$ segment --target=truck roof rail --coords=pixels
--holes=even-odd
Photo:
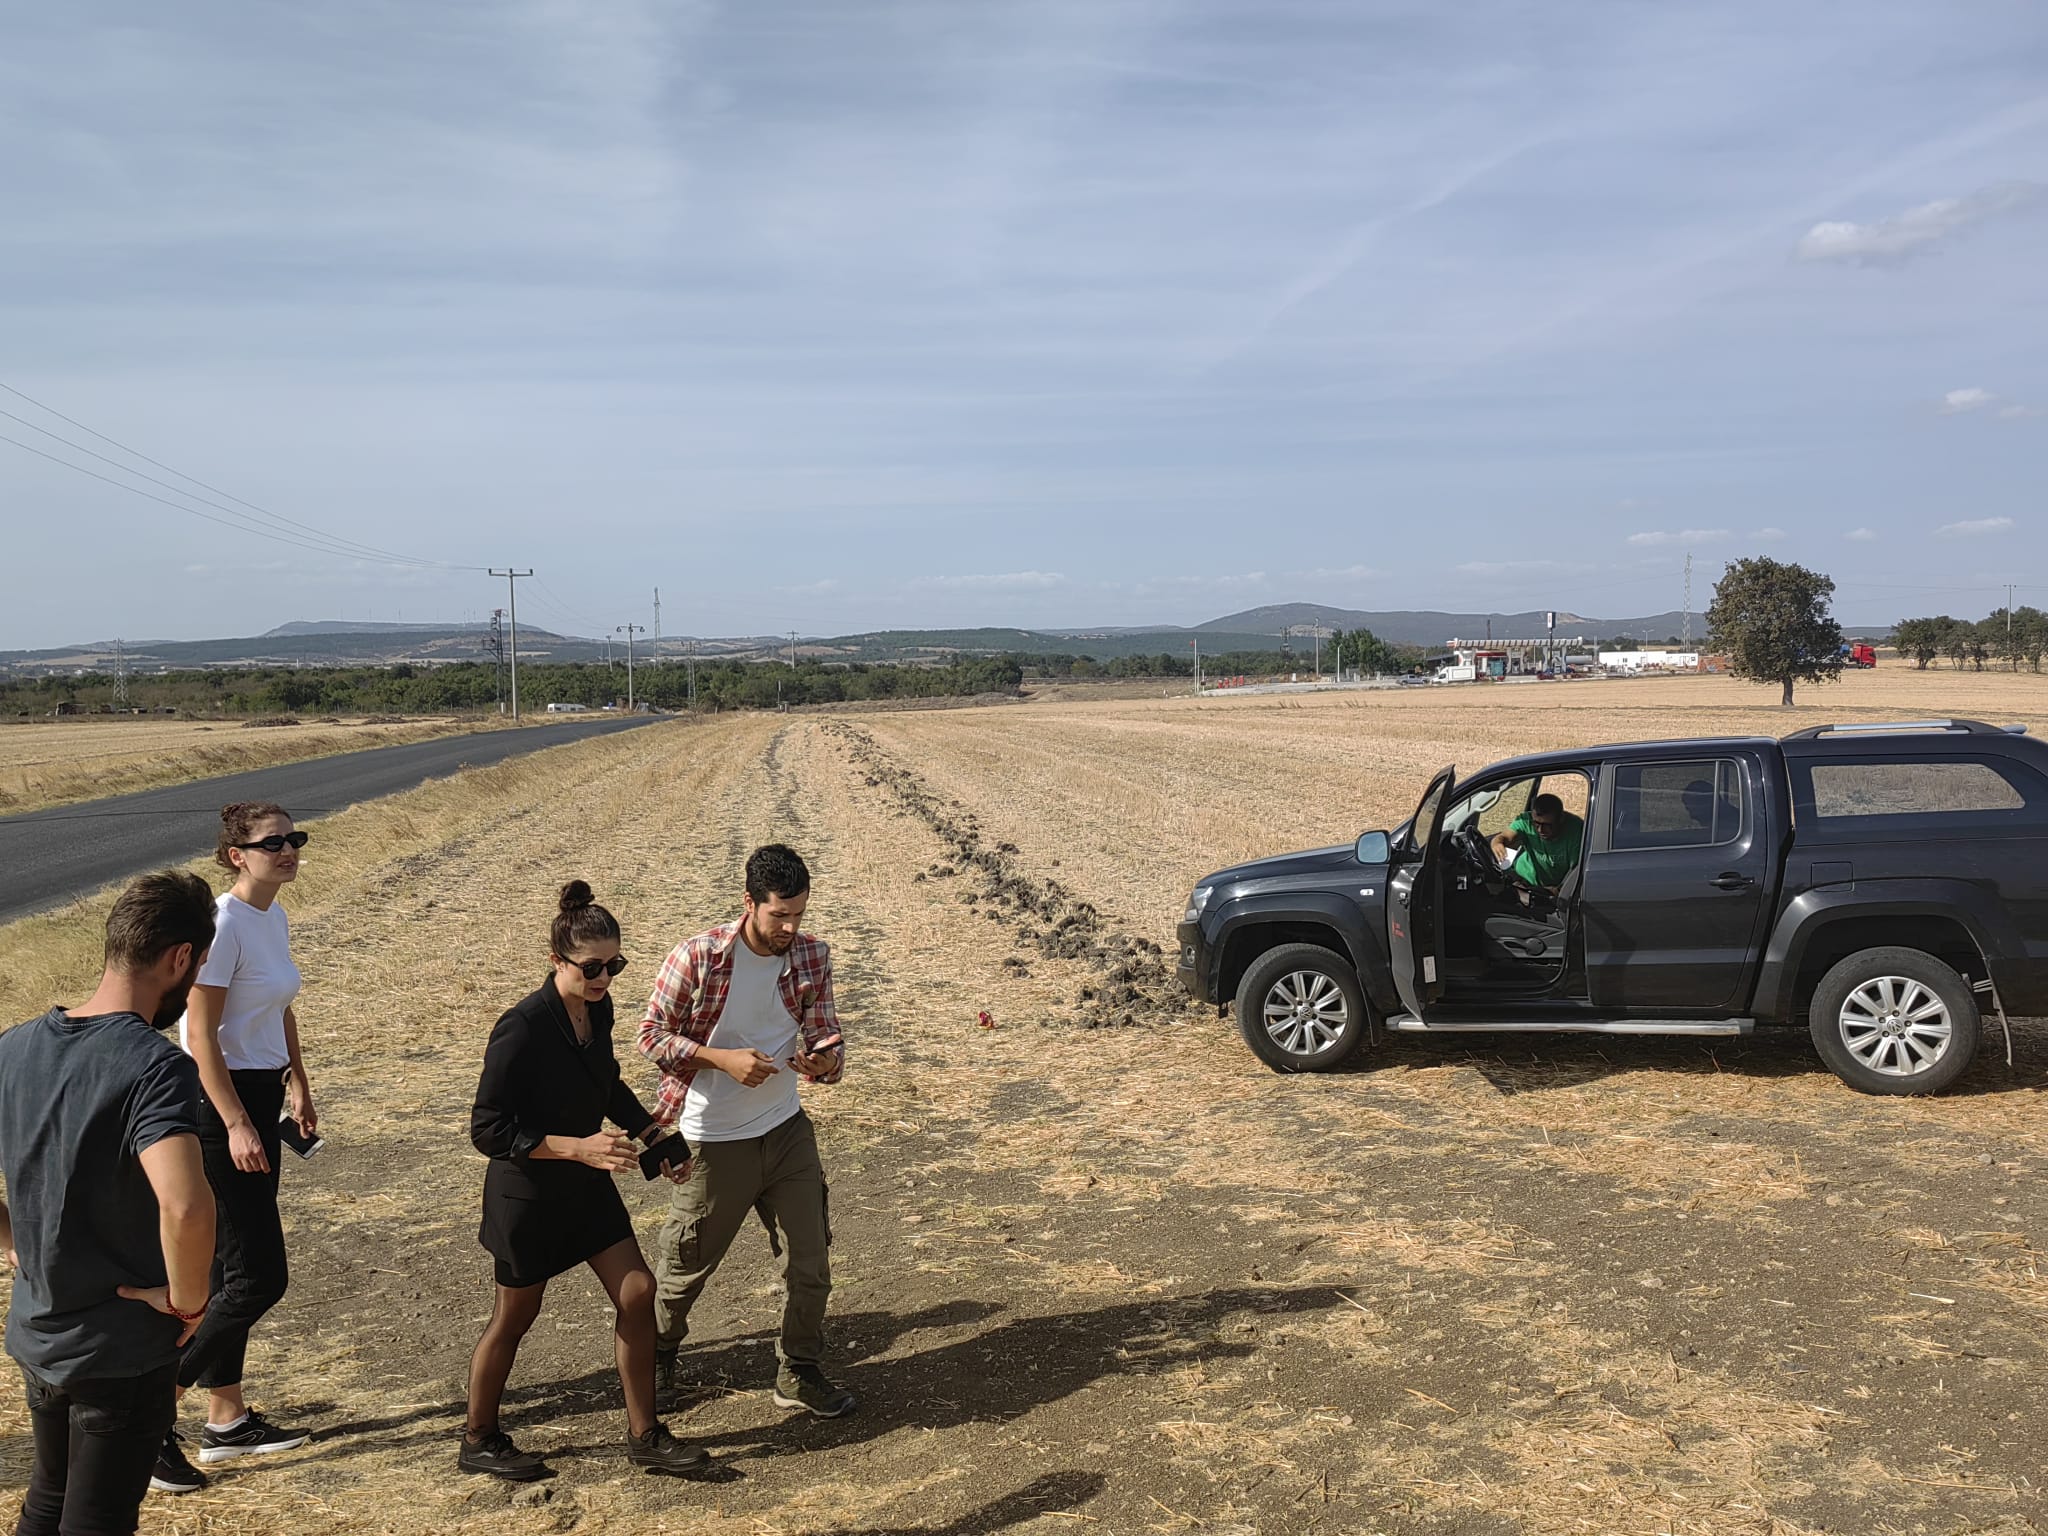
[[[1784,741],[1809,740],[1837,737],[1900,734],[2025,735],[2027,728],[2022,724],[1999,726],[1982,721],[1963,719],[1931,719],[1927,720],[1841,723],[1811,727],[1782,737]]]

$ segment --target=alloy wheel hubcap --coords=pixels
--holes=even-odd
[[[1912,978],[1883,976],[1859,984],[1844,1001],[1838,1016],[1838,1030],[1845,1046],[1860,1064],[1888,1076],[1911,1076],[1929,1070],[1948,1053],[1954,1027],[1947,1006],[1931,988]]]
[[[1328,1048],[1339,1039],[1348,1022],[1348,1009],[1341,990],[1333,979],[1317,972],[1299,971],[1282,976],[1268,990],[1262,1008],[1263,1025],[1271,1038],[1284,1050],[1295,1055],[1312,1055]]]

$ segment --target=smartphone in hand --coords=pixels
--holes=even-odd
[[[661,1175],[664,1164],[679,1166],[689,1160],[690,1152],[687,1142],[680,1133],[672,1132],[639,1153],[639,1161],[644,1178],[651,1181]]]
[[[308,1136],[301,1131],[296,1121],[286,1112],[280,1116],[279,1132],[281,1143],[303,1159],[310,1159],[326,1146],[324,1140],[317,1135]]]

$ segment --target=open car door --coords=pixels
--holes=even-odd
[[[1425,1018],[1425,1007],[1442,993],[1439,926],[1442,855],[1440,845],[1441,821],[1455,776],[1455,766],[1445,766],[1431,781],[1412,822],[1407,846],[1397,854],[1398,862],[1388,881],[1389,949],[1394,984],[1404,1005],[1415,1018]]]

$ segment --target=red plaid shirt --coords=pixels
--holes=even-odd
[[[659,969],[639,1035],[638,1050],[661,1069],[655,1114],[664,1127],[672,1126],[680,1114],[690,1084],[696,1073],[695,1056],[709,1039],[723,1011],[733,975],[732,948],[739,940],[739,923],[727,923],[689,939],[670,952]],[[809,935],[799,934],[790,948],[777,985],[782,1003],[798,1024],[805,1053],[840,1042],[840,1027],[834,1002],[829,945]],[[805,1081],[836,1083],[844,1073],[844,1049],[842,1044],[831,1072]]]

